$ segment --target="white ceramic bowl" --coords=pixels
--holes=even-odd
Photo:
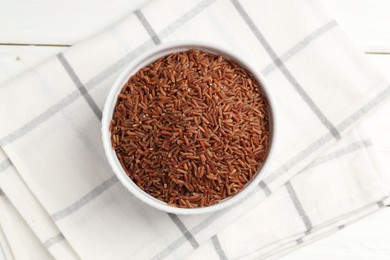
[[[193,42],[195,41],[187,42],[182,41],[163,44],[148,51],[130,63],[124,70],[115,82],[108,95],[103,112],[102,123],[102,133],[103,143],[106,155],[111,166],[121,183],[133,194],[138,198],[149,205],[160,210],[172,213],[184,215],[191,215],[214,212],[230,206],[236,203],[246,196],[263,178],[262,173],[267,167],[271,158],[275,139],[275,131],[273,107],[273,103],[265,82],[257,69],[251,65],[248,61],[232,51],[226,49],[211,43]],[[215,54],[220,54],[224,57],[233,60],[253,74],[254,78],[260,83],[262,91],[267,99],[269,105],[270,135],[270,146],[268,155],[266,161],[250,182],[240,192],[213,205],[200,208],[181,208],[170,206],[168,204],[157,199],[148,194],[141,189],[127,176],[120,163],[112,146],[111,139],[111,134],[109,127],[117,100],[118,95],[129,78],[142,68],[163,57],[173,52],[188,51],[191,47],[196,49]]]

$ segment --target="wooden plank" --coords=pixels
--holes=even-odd
[[[56,1],[46,0],[40,0],[28,1],[30,0],[16,1],[9,0],[7,1],[0,1],[0,43],[68,44],[72,44],[78,41],[94,34],[120,19],[130,12],[145,4],[149,0],[117,0],[105,1],[85,0],[81,1],[77,0],[60,0]]]
[[[9,1],[0,1],[0,43],[72,44],[97,32],[117,21],[131,11],[149,0],[119,0],[103,1],[85,0],[81,1],[75,0],[61,1],[41,0],[27,1]],[[326,0],[325,2],[336,17],[341,25],[364,50],[370,52],[390,52],[390,0]]]

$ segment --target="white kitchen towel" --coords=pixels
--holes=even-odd
[[[0,215],[1,213],[0,223],[2,231],[7,242],[5,244],[2,240],[2,248],[4,249],[7,259],[39,259],[46,260],[52,258],[50,254],[44,247],[39,240],[37,240],[35,235],[21,217],[10,202],[5,196],[0,196]],[[7,250],[7,245],[9,247]]]
[[[76,255],[75,253],[61,233],[56,225],[51,219],[49,215],[35,197],[4,153],[0,150],[0,161],[3,162],[0,167],[0,189],[7,198],[4,202],[14,206],[12,207],[3,207],[3,209],[7,214],[12,216],[15,215],[13,211],[18,212],[18,217],[16,218],[12,217],[13,222],[7,221],[0,221],[4,230],[11,229],[18,221],[14,219],[23,219],[23,222],[18,225],[23,226],[28,226],[31,231],[29,232],[35,235],[37,241],[56,258],[64,257],[68,258],[73,257]],[[18,248],[26,248],[23,243],[28,242],[21,236],[19,236],[22,243]],[[11,246],[15,247],[15,239]],[[27,243],[30,245],[33,243]],[[16,210],[11,210],[13,208]]]
[[[332,231],[339,226],[371,212],[384,204],[383,199],[390,195],[385,173],[378,169],[367,139],[350,131],[359,120],[385,100],[390,93],[389,80],[369,63],[361,52],[353,47],[333,19],[318,1],[307,0],[287,1],[283,0],[243,1],[206,0],[202,1],[155,0],[97,36],[75,46],[27,73],[0,87],[0,144],[9,158],[1,163],[0,169],[9,169],[11,163],[36,201],[36,205],[41,205],[41,216],[48,214],[51,219],[46,221],[58,228],[57,241],[65,240],[82,259],[135,259],[164,258],[181,259],[197,249],[194,254],[232,259],[276,256],[291,248]],[[125,65],[144,51],[164,42],[183,39],[204,40],[221,44],[236,51],[253,63],[265,77],[275,101],[275,111],[278,128],[275,155],[257,190],[240,203],[226,210],[208,215],[186,217],[163,213],[144,205],[130,194],[117,180],[105,159],[100,138],[100,119],[105,97],[113,82]],[[337,155],[356,146],[365,150],[349,154],[358,158]],[[23,207],[19,202],[18,208],[21,212]]]

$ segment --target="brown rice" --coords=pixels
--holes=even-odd
[[[266,99],[262,94],[259,86],[250,73],[231,60],[195,49],[189,51],[173,53],[156,61],[140,70],[128,80],[118,97],[112,121],[110,126],[112,146],[127,175],[143,190],[154,197],[176,207],[189,208],[209,206],[237,193],[251,180],[266,159],[269,143],[269,118]]]

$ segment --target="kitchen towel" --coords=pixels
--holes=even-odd
[[[359,50],[355,48],[319,1],[305,0],[290,1],[280,0],[266,0],[262,1],[238,0],[169,1],[155,0],[134,12],[112,27],[56,56],[38,67],[0,87],[0,144],[5,153],[0,164],[0,187],[43,246],[56,258],[111,259],[178,259],[189,258],[232,259],[273,258],[343,227],[347,224],[382,207],[390,194],[388,177],[377,161],[369,139],[355,124],[387,99],[390,94],[389,80],[370,63]],[[165,42],[184,39],[214,42],[236,51],[251,62],[264,76],[275,102],[276,123],[278,128],[274,157],[258,188],[242,201],[230,208],[213,214],[194,216],[179,216],[158,211],[145,205],[131,195],[119,182],[110,168],[103,152],[100,134],[100,120],[105,98],[114,81],[125,65],[144,51]]]

